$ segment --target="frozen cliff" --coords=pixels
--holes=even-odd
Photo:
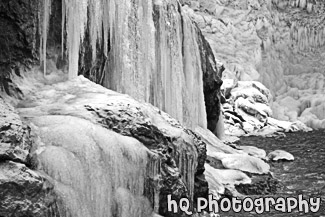
[[[171,194],[174,199],[178,200],[182,197],[189,198],[191,202],[195,197],[207,195],[208,187],[203,175],[206,155],[205,143],[190,130],[182,127],[175,119],[149,104],[142,104],[128,96],[109,90],[86,79],[81,76],[70,81],[62,82],[62,74],[44,80],[40,73],[29,72],[20,77],[15,78],[15,82],[25,95],[22,101],[2,96],[14,106],[19,116],[12,107],[1,98],[2,113],[1,132],[1,162],[0,181],[1,193],[0,214],[6,216],[12,215],[19,216],[73,216],[77,217],[96,216],[154,216],[153,211],[167,216],[178,216],[183,214],[167,213],[167,195]],[[14,188],[10,183],[17,183]],[[24,189],[21,193],[16,189]],[[23,126],[22,121],[29,126]]]
[[[3,54],[1,67],[5,73],[1,76],[3,89],[10,89],[10,73],[12,68],[17,69],[19,64],[29,65],[41,61],[44,76],[52,70],[60,69],[69,73],[70,79],[81,73],[93,81],[113,90],[128,94],[141,101],[151,103],[172,116],[188,127],[193,128],[197,125],[214,130],[219,117],[219,109],[218,92],[222,82],[220,78],[222,70],[221,66],[216,64],[209,46],[199,30],[182,9],[180,4],[176,0],[164,1],[149,1],[145,0],[137,2],[99,1],[36,1],[32,3],[22,0],[14,2],[6,1],[1,3],[1,9],[4,16],[1,20],[1,24],[11,31],[1,36],[1,47],[9,51]]]
[[[206,143],[193,130],[199,126],[219,134],[223,133],[222,124],[218,124],[220,113],[220,93],[222,66],[216,63],[212,50],[197,26],[188,16],[177,0],[159,1],[100,1],[84,0],[42,1],[0,1],[0,28],[7,34],[0,34],[1,58],[0,104],[2,114],[0,120],[1,145],[0,150],[0,216],[138,216],[183,216],[167,212],[167,195],[171,194],[174,199],[188,197],[192,205],[195,197],[206,197],[208,193],[208,184],[204,176],[206,155]]]
[[[192,208],[197,197],[207,197],[209,192],[218,198],[223,194],[240,195],[234,186],[240,184],[252,186],[252,190],[259,185],[243,172],[267,176],[270,169],[269,165],[262,160],[266,155],[265,151],[246,147],[231,147],[226,145],[209,130],[199,127],[193,131],[184,127],[176,120],[150,104],[137,101],[129,96],[110,90],[92,82],[81,76],[66,81],[67,75],[59,71],[43,76],[41,71],[34,67],[35,70],[21,71],[20,76],[12,76],[12,80],[22,95],[20,99],[1,93],[0,98],[1,115],[0,124],[1,145],[0,154],[0,216],[35,216],[46,217],[59,216],[90,217],[97,216],[138,217],[156,217],[160,215],[168,217],[187,216],[183,213],[172,213],[167,211],[167,196],[171,195],[173,199],[189,198]],[[266,188],[260,185],[259,190]]]
[[[207,129],[207,119],[212,120],[209,113],[207,118],[206,106],[213,106],[218,107],[216,92],[221,84],[219,69],[214,60],[204,53],[206,48],[201,47],[205,45],[201,43],[203,37],[198,29],[192,21],[183,11],[180,4],[176,0],[162,1],[143,0],[138,2],[106,0],[98,1],[62,1],[61,52],[60,56],[67,56],[68,62],[68,72],[70,79],[81,73],[87,73],[88,77],[107,88],[129,95],[143,102],[148,102],[171,115],[185,125],[193,129],[197,125]],[[43,53],[51,53],[51,46],[45,46],[49,34],[47,26],[51,25],[50,20],[46,19],[51,14],[55,17],[55,10],[50,7],[51,1],[44,1],[44,10],[41,42]],[[209,77],[210,82],[214,82],[212,87],[214,91],[206,92],[203,88],[204,77]],[[209,94],[214,96],[214,102],[211,102]],[[206,65],[211,65],[210,73],[207,69]],[[208,103],[213,103],[213,105],[206,105],[205,98]],[[59,3],[52,3],[58,7]],[[42,57],[44,64],[46,59]],[[218,116],[213,118],[217,120]]]
[[[288,0],[266,1],[262,0],[244,1],[201,0],[199,1],[184,1],[185,6],[191,15],[196,21],[212,47],[216,58],[224,64],[226,69],[224,74],[225,78],[243,81],[259,81],[271,91],[273,98],[270,104],[273,111],[273,118],[293,122],[299,120],[313,128],[324,128],[325,119],[324,114],[324,42],[325,42],[323,21],[324,17],[324,1],[304,1]]]

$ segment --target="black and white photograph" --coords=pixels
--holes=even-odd
[[[325,217],[325,0],[0,0],[0,217],[259,217]]]

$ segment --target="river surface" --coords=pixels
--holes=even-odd
[[[296,210],[290,213],[284,213],[274,210],[274,209],[267,213],[257,214],[253,212],[240,214],[236,213],[221,214],[222,217],[227,216],[288,216],[292,217],[299,216],[312,216],[325,217],[325,130],[317,130],[310,132],[287,133],[285,137],[279,138],[247,137],[242,137],[238,144],[243,145],[255,146],[264,150],[268,153],[274,150],[281,149],[289,152],[294,155],[295,160],[291,162],[286,162],[270,163],[272,172],[275,179],[279,180],[280,183],[275,195],[267,195],[267,197],[279,198],[280,197],[296,197],[302,194],[305,199],[309,199],[311,197],[317,197],[321,198],[321,203],[320,210],[316,213],[303,213]],[[256,198],[258,195],[250,195]]]

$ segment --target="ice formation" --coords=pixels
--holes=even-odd
[[[62,199],[62,210],[65,210],[64,216],[88,217],[99,216],[104,216],[137,217],[142,216],[147,217],[152,216],[151,204],[143,197],[145,184],[146,170],[148,151],[143,145],[136,140],[128,137],[124,137],[99,126],[82,119],[71,116],[58,116],[52,115],[33,118],[32,122],[37,126],[37,130],[43,145],[39,146],[38,154],[40,162],[39,169],[43,171],[55,180],[56,190]]]
[[[42,28],[40,28],[42,35],[40,43],[40,58],[43,63],[43,72],[46,77],[46,60],[47,42],[47,36],[49,28],[49,24],[51,12],[51,6],[52,0],[44,0],[43,5],[43,13],[41,16],[41,20],[43,20],[42,24]]]
[[[66,42],[67,55],[69,59],[69,77],[74,79],[78,74],[78,64],[80,47],[85,37],[85,31],[89,28],[93,62],[95,59],[98,45],[104,46],[103,52],[107,59],[103,82],[104,86],[119,92],[128,94],[138,100],[150,103],[169,114],[188,127],[194,128],[198,125],[207,128],[203,89],[203,81],[199,49],[197,41],[197,30],[188,16],[183,12],[179,3],[175,0],[161,1],[144,0],[135,2],[130,1],[100,0],[64,0],[62,6],[62,46]],[[47,9],[51,2],[47,0],[45,4]],[[44,31],[44,39],[46,39],[46,31]]]
[[[300,121],[315,129],[325,127],[324,109],[325,87],[324,75],[325,27],[323,23],[324,17],[324,3],[320,1],[301,0],[245,1],[218,1],[214,3],[207,0],[199,1],[195,4],[185,0],[191,8],[186,8],[192,18],[196,21],[213,48],[216,58],[225,64],[224,78],[242,81],[259,81],[269,89],[274,97],[270,104],[273,111],[273,118],[291,122]]]
[[[63,216],[76,216],[83,217],[97,216],[142,217],[154,215],[152,211],[158,213],[161,201],[161,188],[168,184],[161,182],[169,182],[173,183],[176,179],[178,186],[167,186],[173,189],[185,189],[186,195],[193,200],[195,185],[195,174],[198,169],[199,149],[196,145],[195,137],[167,114],[148,104],[140,103],[128,96],[109,90],[86,79],[82,76],[66,81],[60,73],[47,75],[45,79],[36,72],[21,73],[21,77],[15,77],[15,82],[23,92],[25,97],[22,101],[9,98],[17,108],[21,117],[31,124],[34,133],[40,137],[33,153],[38,161],[38,170],[47,174],[54,183],[56,191],[62,200],[57,205],[61,211]],[[168,158],[169,165],[161,153],[164,148],[173,151],[172,158]],[[153,131],[154,135],[141,135],[149,129]],[[167,146],[167,138],[171,140]]]

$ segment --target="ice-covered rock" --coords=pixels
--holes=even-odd
[[[206,164],[205,169],[206,167],[205,175],[207,182],[208,180],[209,186],[209,193],[210,193],[218,197],[220,195],[224,194],[225,192],[225,187],[223,183],[221,182],[220,177],[219,177],[216,175],[214,175],[214,168],[210,166],[208,165],[210,164]]]
[[[292,161],[294,160],[294,156],[290,153],[286,151],[282,150],[276,150],[271,152],[270,152],[267,157],[268,159],[272,161],[276,161],[283,160]]]
[[[311,128],[306,126],[305,124],[300,121],[297,121],[293,122],[277,120],[273,118],[269,117],[268,120],[268,124],[271,126],[276,127],[282,129],[286,132],[291,132],[304,131],[308,131],[312,130]]]
[[[207,159],[209,160],[209,164],[219,169],[224,168],[235,169],[252,173],[262,174],[264,173],[268,173],[269,169],[270,169],[269,165],[262,160],[258,158],[253,156],[249,156],[245,150],[239,150],[232,147],[224,144],[216,136],[201,128],[197,128],[196,133],[206,142],[207,146]],[[257,153],[261,156],[264,154],[263,150],[257,148],[253,150]]]
[[[250,155],[258,158],[265,159],[266,155],[266,154],[265,150],[258,148],[254,146],[236,146],[236,148],[245,152]]]
[[[245,184],[249,184],[251,183],[251,179],[244,173],[240,171],[236,170],[228,169],[215,169],[208,164],[204,167],[206,167],[206,176],[213,180],[211,185],[215,185],[218,186],[218,193],[224,194],[223,193],[224,189],[221,185],[217,185],[220,183],[224,185],[230,184],[231,185]]]
[[[224,167],[230,169],[235,169],[251,173],[260,174],[265,174],[269,172],[270,168],[270,166],[262,160],[258,158],[251,156],[247,155],[235,154],[226,154],[218,156],[221,160]]]
[[[196,133],[207,143],[207,162],[205,166],[205,174],[206,178],[209,183],[209,192],[219,198],[223,193],[225,189],[229,189],[232,195],[241,197],[244,196],[237,192],[234,185],[247,184],[251,183],[251,179],[244,172],[259,174],[269,173],[270,166],[259,158],[253,156],[249,156],[248,153],[261,157],[265,157],[265,151],[255,148],[247,148],[243,147],[244,150],[237,150],[241,147],[227,145],[220,140],[212,133],[201,128],[196,128]],[[238,140],[238,138],[228,136],[226,140],[229,145]],[[256,187],[254,183],[252,185]]]
[[[23,100],[8,98],[17,108],[21,117],[31,126],[34,134],[34,144],[31,151],[33,166],[46,175],[54,187],[57,198],[54,204],[58,209],[63,210],[69,215],[86,217],[91,216],[116,216],[113,206],[117,206],[121,216],[153,216],[152,208],[155,212],[165,215],[167,211],[167,195],[171,193],[176,200],[186,196],[193,201],[194,197],[208,195],[208,185],[203,175],[206,156],[206,145],[194,132],[181,126],[179,122],[150,104],[143,104],[126,95],[120,94],[93,83],[81,76],[69,81],[59,82],[57,78],[42,77],[38,72],[27,72],[14,79],[17,84],[24,94]],[[56,75],[60,78],[61,74]]]
[[[224,110],[226,129],[226,133],[239,134],[251,133],[260,129],[264,127],[267,123],[267,119],[272,113],[269,103],[272,97],[269,90],[265,86],[258,82],[238,81],[232,88],[228,87],[228,93],[226,93],[227,89],[223,89],[227,102]],[[239,128],[239,133],[234,132],[233,128]],[[222,88],[226,88],[223,85]]]
[[[242,152],[231,147],[225,144],[212,133],[212,132],[202,128],[198,127],[195,130],[195,132],[204,140],[207,145],[207,155],[210,156],[212,156],[214,152],[215,153],[219,152],[232,154],[237,153],[242,153]]]
[[[281,131],[285,132],[306,131],[312,130],[300,121],[291,122],[287,121],[282,121],[272,118],[273,114],[270,104],[272,103],[272,96],[269,90],[262,84],[256,81],[239,81],[235,84],[229,81],[225,83],[231,84],[233,85],[228,85],[222,86],[222,90],[225,96],[226,103],[224,103],[225,128],[227,134],[240,136],[247,135],[259,135],[266,136]]]

